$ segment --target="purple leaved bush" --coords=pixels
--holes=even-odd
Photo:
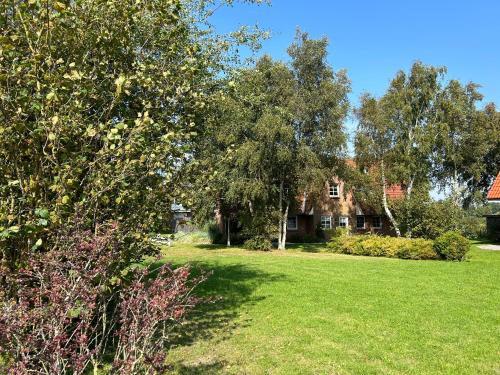
[[[154,270],[137,267],[132,269],[124,258],[116,224],[102,225],[96,232],[83,230],[76,226],[61,235],[54,249],[33,254],[24,267],[14,273],[2,271],[9,293],[0,294],[0,371],[12,374],[34,373],[39,374],[79,374],[102,365],[104,352],[109,358],[114,356],[112,371],[118,373],[149,373],[161,371],[166,353],[165,344],[169,340],[168,333],[173,324],[183,318],[186,312],[200,301],[192,293],[194,287],[204,280],[204,276],[191,279],[189,267],[173,268],[167,265],[163,265]]]

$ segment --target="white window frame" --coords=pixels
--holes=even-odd
[[[363,215],[357,215],[356,218],[356,229],[365,229],[366,227],[366,217]],[[358,226],[358,220],[359,218],[363,218],[363,226]]]
[[[297,230],[298,230],[298,217],[296,216],[291,216],[293,217],[288,217],[287,220],[287,230],[292,230],[290,231]],[[290,226],[289,227],[288,220],[291,219],[295,219],[295,225],[294,227]]]
[[[329,197],[332,198],[336,198],[340,197],[340,185],[335,183],[333,183],[329,185]]]
[[[331,229],[332,227],[332,216],[324,215],[322,215],[320,219],[320,225],[322,229]],[[324,226],[324,221],[325,223],[328,222],[329,224],[329,226]],[[325,220],[326,219],[328,220]]]
[[[382,229],[382,217],[380,216],[373,216],[372,219],[372,228],[375,229]],[[379,218],[379,221],[380,225],[379,226],[375,226],[374,223],[374,218],[377,217]]]
[[[348,228],[349,224],[349,217],[345,216],[339,216],[339,224],[338,226],[342,228]],[[344,223],[346,225],[341,225]]]

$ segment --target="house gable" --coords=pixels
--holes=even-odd
[[[500,172],[499,172],[496,178],[487,195],[487,200],[490,202],[500,202]]]

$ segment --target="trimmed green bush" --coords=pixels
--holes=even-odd
[[[433,243],[431,240],[388,237],[373,235],[361,235],[359,236],[344,236],[334,237],[327,245],[330,250],[334,252],[346,254],[372,256],[381,256],[406,259],[438,259],[439,257],[433,247]]]
[[[434,249],[436,253],[444,259],[449,260],[456,260],[460,261],[465,259],[467,253],[470,249],[470,241],[459,233],[454,231],[450,231],[443,234],[437,238],[434,242]]]
[[[244,248],[245,248],[249,250],[253,250],[268,251],[272,250],[272,244],[270,240],[266,237],[264,236],[255,236],[250,239],[246,240],[244,243]]]

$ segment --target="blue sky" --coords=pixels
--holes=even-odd
[[[409,1],[401,0],[343,1],[329,0],[272,0],[272,6],[237,4],[231,8],[220,8],[214,16],[213,21],[219,31],[226,32],[245,24],[252,25],[257,24],[261,27],[272,31],[272,39],[264,41],[261,53],[267,53],[277,59],[288,60],[286,49],[293,39],[297,26],[315,38],[326,36],[330,39],[329,62],[336,70],[342,68],[347,69],[352,85],[351,101],[356,106],[360,94],[366,91],[378,96],[383,94],[391,78],[401,69],[408,70],[413,61],[420,60],[427,64],[448,66],[448,78],[454,78],[464,82],[473,81],[482,85],[481,91],[485,96],[484,102],[493,101],[500,105],[500,0],[436,1],[420,0]]]

